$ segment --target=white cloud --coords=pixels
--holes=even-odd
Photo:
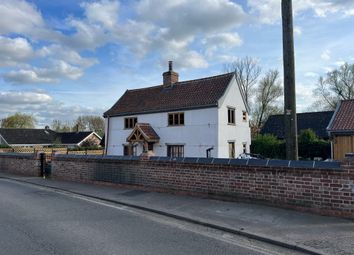
[[[241,6],[229,0],[221,0],[217,1],[213,0],[196,0],[192,2],[184,0],[165,1],[157,0],[143,0],[138,3],[137,10],[140,19],[151,22],[162,28],[167,28],[166,38],[170,39],[181,40],[193,36],[197,33],[209,33],[222,32],[240,25],[247,19],[247,15]]]
[[[136,8],[138,16],[138,22],[143,22],[151,25],[150,40],[143,43],[145,49],[152,52],[157,51],[164,53],[161,57],[164,61],[168,58],[174,60],[177,66],[188,68],[203,68],[208,66],[208,62],[202,53],[193,48],[193,42],[203,42],[204,50],[208,55],[220,48],[231,48],[240,45],[242,41],[238,34],[232,31],[244,22],[249,18],[240,5],[228,0],[222,0],[218,1],[212,0],[197,0],[192,2],[184,0],[165,1],[157,0],[143,0],[138,3]],[[216,48],[215,44],[217,39],[221,40]],[[229,47],[225,43],[230,43]]]
[[[105,33],[101,28],[109,25],[108,19],[112,19],[113,14],[104,17],[103,13],[111,13],[117,11],[118,1],[105,1],[93,3],[91,5],[85,4],[81,5],[86,9],[87,23],[70,18],[68,20],[73,27],[77,28],[77,32],[72,36],[65,35],[48,27],[40,12],[34,5],[22,0],[4,0],[0,2],[0,14],[2,18],[0,25],[0,66],[5,67],[15,67],[18,69],[7,71],[3,76],[5,81],[15,84],[42,83],[51,83],[60,81],[62,78],[77,79],[83,75],[85,69],[99,62],[92,58],[85,58],[81,56],[80,51],[87,49],[94,49],[108,42]],[[39,63],[46,63],[50,62],[50,67],[38,66]],[[95,10],[97,11],[97,16],[93,17]],[[40,48],[35,52],[33,48]],[[18,37],[9,37],[14,34]],[[106,8],[106,12],[102,11]]]
[[[209,53],[211,52],[216,51],[220,48],[226,49],[230,49],[236,47],[241,46],[243,42],[239,35],[236,33],[219,33],[217,34],[207,35],[203,42],[206,48]]]
[[[35,68],[27,70],[22,69],[20,70],[12,71],[8,73],[4,74],[4,80],[10,83],[17,84],[21,84],[44,83],[53,83],[58,82],[60,78],[65,78],[75,80],[83,75],[83,71],[81,68],[73,66],[65,62],[66,61],[53,61],[51,67],[47,68]]]
[[[44,47],[37,51],[37,55],[44,58],[47,57],[52,57],[66,62],[70,64],[76,65],[87,68],[99,62],[96,59],[92,58],[83,58],[78,52],[73,50],[69,48],[65,48],[64,46],[56,44],[53,44],[49,46],[44,46]]]
[[[306,77],[313,78],[319,77],[319,74],[314,72],[307,72],[303,75]]]
[[[317,17],[325,17],[331,14],[339,13],[344,16],[349,16],[354,15],[354,1],[350,0],[297,0],[293,2],[293,9],[294,15],[304,11],[312,10]],[[248,0],[248,5],[251,10],[250,12],[257,15],[259,23],[271,24],[275,23],[279,21],[281,17],[281,0]]]
[[[1,18],[0,27],[0,33],[4,34],[9,33],[29,33],[36,29],[44,27],[44,22],[40,13],[34,6],[25,1],[21,0],[2,0],[0,6],[0,14]]]
[[[315,98],[313,94],[313,87],[311,87],[307,85],[299,83],[297,83],[296,88],[296,92],[297,110],[298,112],[302,112],[307,111],[309,105],[313,104],[315,100]]]
[[[15,84],[23,84],[42,83],[50,83],[54,82],[51,78],[41,77],[36,71],[32,70],[26,70],[20,69],[22,70],[14,71],[14,70],[9,72],[9,73],[4,74],[4,80],[7,82]]]
[[[299,36],[302,35],[302,28],[298,26],[294,26],[294,27],[293,31],[295,35]]]
[[[50,125],[54,119],[59,119],[65,122],[66,121],[70,122],[75,120],[79,115],[96,115],[101,116],[106,109],[103,109],[95,107],[88,107],[76,105],[69,105],[53,99],[52,96],[42,91],[0,91],[0,119],[18,112],[34,114],[38,121],[38,127],[43,127],[46,125]]]
[[[331,58],[330,54],[331,54],[330,50],[326,49],[326,50],[322,52],[321,57],[320,55],[321,59],[322,59],[326,61],[330,60]]]
[[[11,105],[18,105],[35,104],[39,104],[48,103],[52,101],[52,97],[49,95],[44,93],[36,92],[16,91],[0,91],[0,105],[6,105],[4,104]]]
[[[112,28],[117,24],[117,20],[119,7],[119,2],[115,1],[103,0],[104,1],[89,3],[82,3],[81,6],[85,9],[85,13],[87,18],[89,21],[94,23],[96,22],[103,25],[104,27],[108,28]]]
[[[24,62],[29,59],[33,56],[33,50],[29,42],[24,38],[19,37],[15,38],[9,38],[1,36],[0,37],[0,66],[4,67],[5,66],[13,66]]]

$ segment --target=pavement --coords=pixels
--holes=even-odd
[[[146,191],[112,186],[88,184],[57,180],[11,175],[1,173],[0,177],[66,191],[78,194],[144,210],[151,212],[232,233],[237,234],[310,254],[334,254],[345,255],[354,254],[354,220],[323,216],[263,205],[238,202],[230,202],[204,198]]]

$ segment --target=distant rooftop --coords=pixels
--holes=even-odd
[[[297,113],[297,124],[298,134],[300,134],[301,130],[312,129],[320,139],[328,139],[329,137],[326,129],[329,124],[334,112],[332,111],[323,111],[321,112],[313,112]],[[275,136],[279,139],[284,139],[285,135],[284,128],[284,117],[283,113],[278,115],[274,115],[270,116],[266,122],[261,130],[260,134],[271,134]]]

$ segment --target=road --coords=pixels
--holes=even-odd
[[[46,254],[108,254],[131,255],[166,254],[170,255],[181,254],[205,255],[212,254],[296,254],[277,247],[203,227],[183,222],[163,216],[84,197],[5,179],[0,179],[0,254],[8,255],[15,254]]]

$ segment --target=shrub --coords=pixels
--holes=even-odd
[[[299,157],[305,159],[312,159],[315,157],[319,157],[325,159],[330,158],[331,154],[331,149],[330,142],[320,139],[316,136],[315,132],[310,129],[302,130],[298,138],[298,145]],[[274,136],[269,134],[256,136],[251,145],[251,152],[254,153],[260,154],[268,158],[286,159],[286,150],[285,141],[279,140]]]
[[[280,159],[285,158],[285,144],[284,142],[277,139],[274,135],[266,134],[264,135],[257,135],[253,141],[252,140],[251,148],[251,152],[256,154],[260,154],[265,157],[270,158],[276,158]]]

